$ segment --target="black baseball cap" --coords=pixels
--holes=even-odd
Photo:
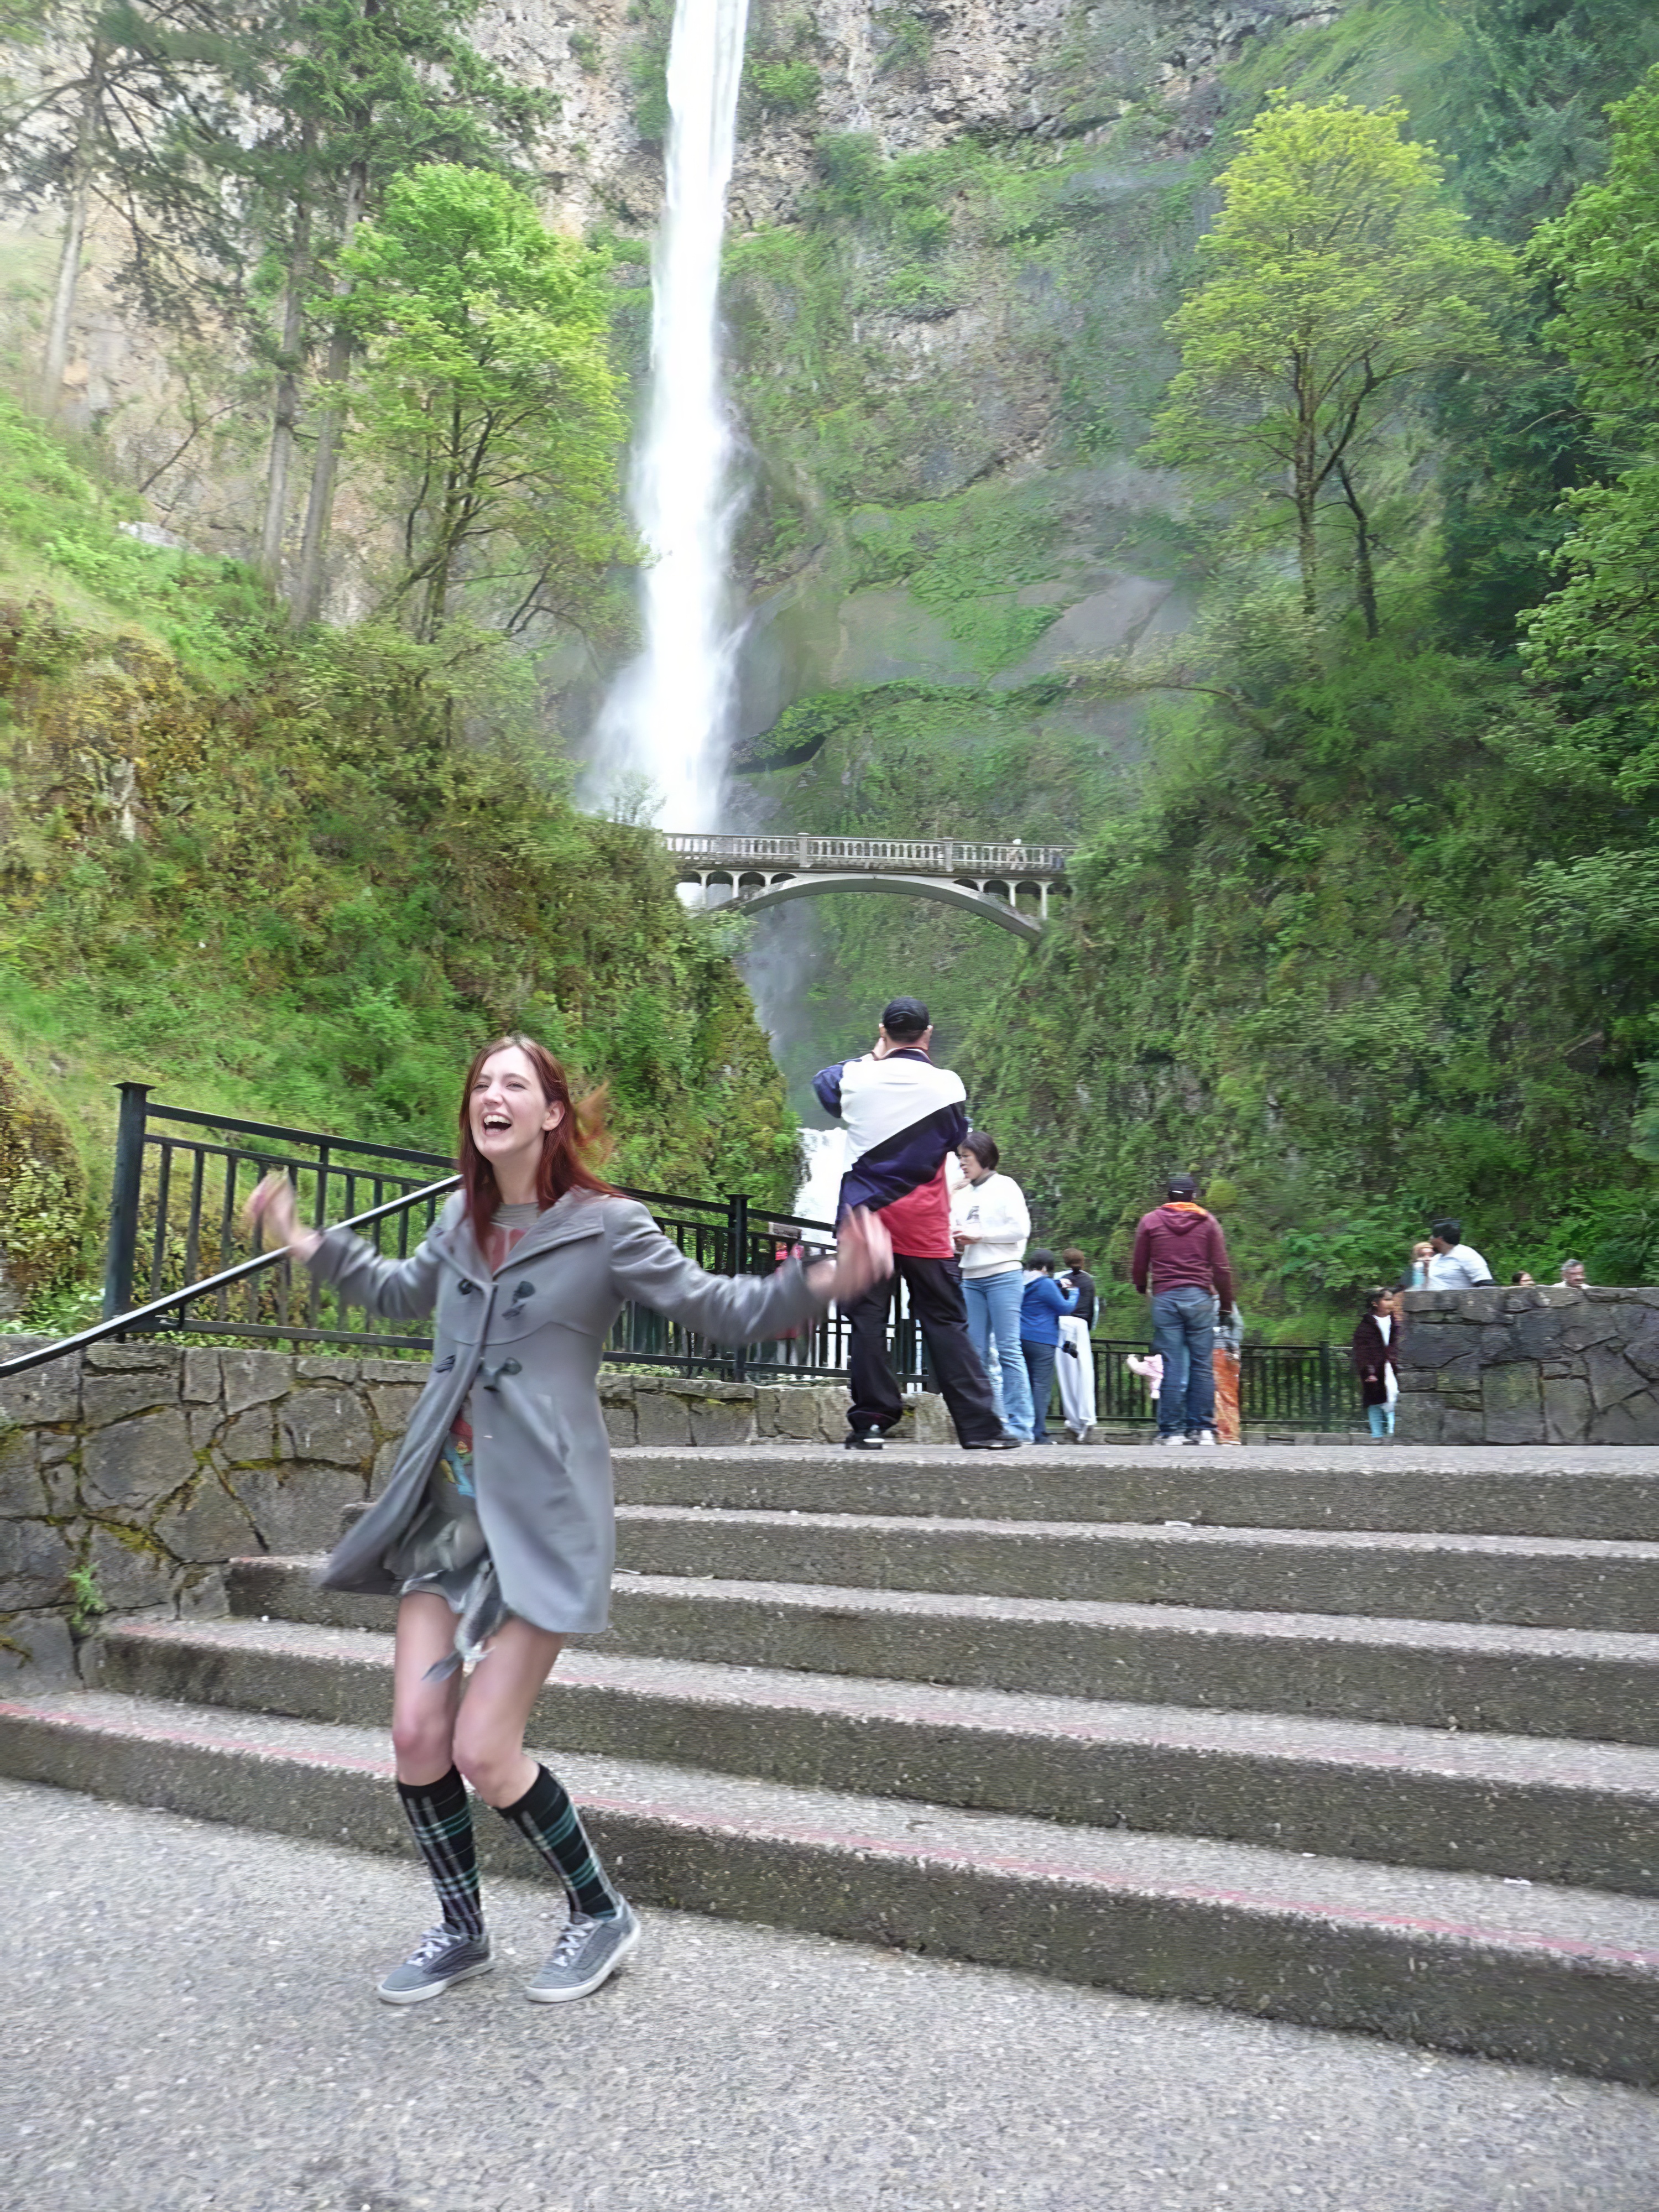
[[[889,1036],[901,1042],[915,1041],[921,1036],[930,1025],[930,1018],[926,1005],[915,996],[901,995],[890,1001],[881,1013],[880,1024]]]

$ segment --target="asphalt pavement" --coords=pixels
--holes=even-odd
[[[1594,2082],[663,1911],[647,1914],[647,1943],[631,1971],[594,1998],[567,2008],[532,2007],[519,1990],[556,1935],[561,1908],[534,1880],[492,1887],[499,1970],[428,2005],[395,2010],[374,2002],[372,1984],[432,1917],[419,1872],[382,1858],[0,1780],[0,1861],[9,1878],[11,1983],[0,2013],[0,2212],[1659,2212],[1659,2097]]]

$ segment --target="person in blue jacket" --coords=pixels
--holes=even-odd
[[[1060,1337],[1059,1319],[1077,1310],[1079,1295],[1078,1289],[1063,1290],[1054,1279],[1057,1258],[1050,1249],[1038,1248],[1028,1255],[1020,1320],[1021,1347],[1028,1375],[1033,1413],[1033,1443],[1047,1443],[1046,1418]]]

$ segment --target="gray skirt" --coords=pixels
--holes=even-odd
[[[427,1671],[425,1680],[442,1680],[479,1656],[509,1615],[501,1596],[498,1578],[474,1500],[445,1474],[441,1458],[429,1476],[419,1512],[382,1557],[386,1572],[398,1583],[400,1596],[428,1592],[441,1596],[457,1617],[453,1651]]]

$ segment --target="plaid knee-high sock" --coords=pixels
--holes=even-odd
[[[398,1792],[417,1847],[428,1869],[447,1927],[476,1936],[483,1936],[483,1922],[471,1813],[465,1784],[454,1765],[436,1783],[424,1785],[398,1784]]]
[[[568,1893],[574,1911],[591,1917],[606,1917],[617,1911],[621,1900],[607,1878],[568,1795],[544,1765],[538,1765],[535,1780],[523,1796],[510,1806],[497,1808],[504,1819],[518,1829],[556,1872]]]

